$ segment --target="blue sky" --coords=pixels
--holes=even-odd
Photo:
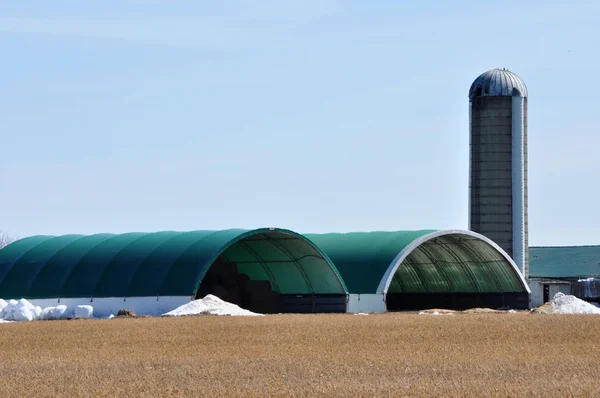
[[[223,1],[218,2],[141,0],[63,1],[0,1],[0,113],[1,121],[0,172],[0,229],[15,235],[209,229],[273,226],[308,232],[467,228],[468,140],[468,86],[482,71],[505,66],[523,78],[529,88],[530,242],[534,245],[600,244],[598,199],[600,195],[599,128],[600,3],[596,1],[424,1],[420,2],[315,0]]]

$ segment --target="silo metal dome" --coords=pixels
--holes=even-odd
[[[510,96],[527,97],[528,95],[526,86],[522,79],[512,72],[506,69],[501,69],[497,68],[486,72],[480,75],[472,84],[469,91],[469,99],[471,100],[476,96]]]

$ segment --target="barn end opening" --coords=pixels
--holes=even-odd
[[[261,313],[341,313],[346,311],[347,299],[346,289],[336,269],[315,246],[301,236],[278,231],[270,231],[253,234],[237,241],[220,254],[205,274],[196,292],[196,298],[201,298],[208,294],[212,294],[251,311]]]
[[[415,310],[434,308],[461,310],[475,307],[526,309],[529,304],[529,294],[526,285],[511,261],[491,244],[477,237],[464,234],[446,234],[429,239],[417,245],[403,258],[395,271],[387,289],[386,306],[388,311]]]

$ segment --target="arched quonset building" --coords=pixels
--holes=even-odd
[[[92,304],[97,315],[114,314],[123,307],[142,314],[161,314],[209,293],[257,312],[346,312],[347,290],[334,265],[315,245],[303,236],[288,230],[272,229],[143,233],[49,236],[36,236],[22,239],[0,250],[0,297],[6,299],[26,298],[39,306]]]
[[[305,235],[325,252],[333,262],[343,278],[350,293],[348,312],[381,312],[387,310],[414,310],[432,308],[462,309],[480,307],[526,309],[529,305],[530,290],[514,262],[498,245],[482,235],[469,231],[453,230],[445,231],[423,230],[390,232],[310,234]]]
[[[142,233],[48,236],[35,236],[20,240],[0,250],[0,299],[26,298],[39,306],[93,304],[96,315],[105,316],[126,308],[142,314],[159,315],[187,302],[211,293],[256,312],[375,312],[437,308],[503,307],[528,308],[529,290],[515,264],[503,250],[484,236],[468,231],[412,231],[309,235],[302,236],[292,231],[280,229],[241,230]]]
[[[506,251],[515,261],[526,279],[528,275],[529,250],[528,245],[528,193],[527,175],[528,171],[527,150],[528,125],[527,120],[528,92],[525,84],[516,74],[504,69],[494,69],[480,75],[472,84],[469,91],[470,143],[469,223],[469,229],[490,238]]]

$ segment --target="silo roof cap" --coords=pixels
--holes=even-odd
[[[471,100],[477,96],[515,96],[526,97],[528,96],[527,87],[521,78],[512,72],[504,68],[502,69],[497,68],[486,72],[477,77],[470,87],[469,94],[469,99]]]

